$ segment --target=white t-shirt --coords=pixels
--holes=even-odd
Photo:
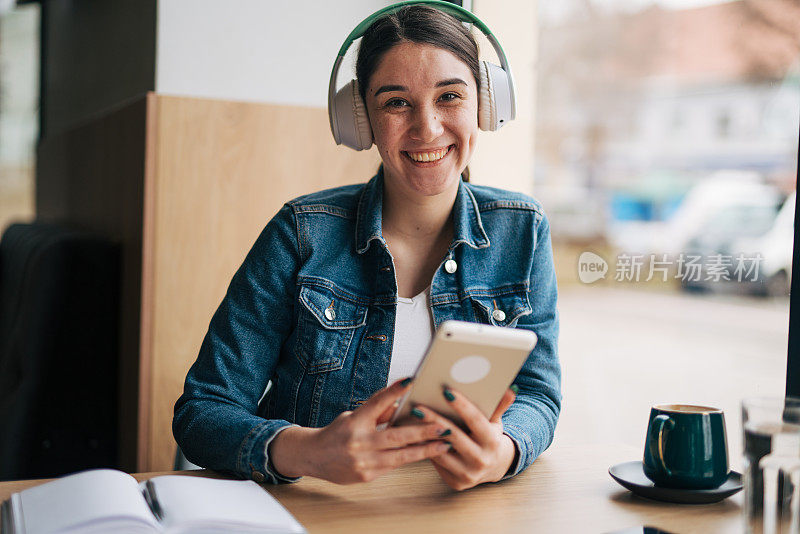
[[[432,316],[429,305],[429,288],[411,299],[398,297],[398,301],[394,335],[388,382],[389,385],[402,378],[412,376],[423,358],[434,333]]]

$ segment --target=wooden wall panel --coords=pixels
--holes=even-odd
[[[324,188],[365,181],[375,173],[380,159],[375,149],[362,154],[333,144],[326,111],[321,109],[153,95],[148,103],[155,128],[147,130],[155,137],[148,142],[153,158],[145,187],[145,206],[142,341],[143,390],[139,409],[150,419],[141,430],[138,469],[145,472],[172,468],[175,446],[170,429],[174,402],[181,393],[186,372],[195,359],[212,314],[223,297],[232,276],[264,226],[287,199]]]

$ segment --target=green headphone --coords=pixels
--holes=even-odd
[[[337,55],[330,78],[328,98],[328,107],[331,130],[337,145],[342,144],[356,150],[364,150],[372,147],[373,137],[364,102],[359,93],[357,80],[352,80],[346,84],[337,92],[336,87],[337,75],[344,56],[354,41],[361,36],[372,23],[383,16],[393,13],[408,5],[429,5],[449,14],[461,21],[475,24],[491,43],[500,61],[501,67],[485,61],[480,61],[480,74],[478,110],[479,128],[486,131],[494,131],[515,118],[516,106],[513,78],[506,56],[497,40],[485,24],[469,11],[452,3],[441,0],[412,0],[394,4],[373,13],[356,26],[346,38]]]

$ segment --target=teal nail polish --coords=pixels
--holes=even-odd
[[[447,401],[451,402],[455,400],[455,396],[453,394],[449,389],[445,387],[443,391],[443,394]]]
[[[401,386],[404,387],[408,386],[412,381],[414,379],[411,377],[407,377],[401,381]]]
[[[415,417],[422,419],[426,416],[425,415],[422,411],[417,408],[413,408],[410,413]]]
[[[449,429],[446,429],[440,433],[439,432],[439,437],[443,437],[447,436],[451,434],[451,429],[447,428]]]
[[[512,384],[509,389],[516,395],[517,393],[518,395],[519,388],[516,384]]]

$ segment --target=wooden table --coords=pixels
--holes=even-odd
[[[719,503],[707,505],[687,505],[664,503],[638,498],[614,482],[607,473],[608,466],[639,458],[642,452],[629,446],[589,445],[561,445],[547,451],[523,474],[502,483],[485,485],[463,492],[454,492],[441,482],[430,464],[421,463],[405,466],[370,483],[342,486],[311,478],[304,478],[296,484],[266,487],[312,533],[409,533],[495,533],[508,532],[577,533],[604,533],[642,525],[654,526],[671,532],[704,534],[741,532],[741,493]],[[43,482],[36,480],[0,483],[0,499],[6,499],[12,493]],[[140,481],[163,473],[145,473],[135,475]],[[216,476],[211,472],[198,471],[186,473]]]

